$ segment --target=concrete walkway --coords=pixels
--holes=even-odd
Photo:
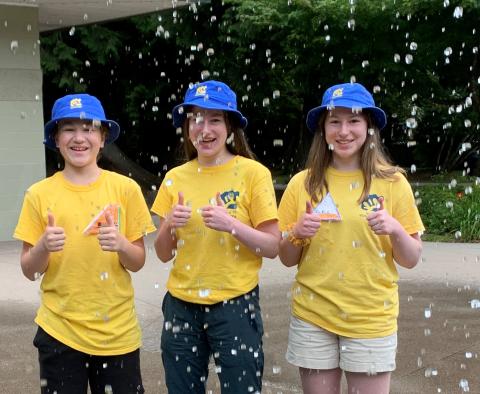
[[[397,368],[392,378],[392,393],[480,393],[480,244],[460,244],[424,243],[422,262],[413,270],[400,269],[400,293],[399,346],[397,358]],[[0,393],[17,394],[39,393],[37,354],[32,342],[36,327],[33,321],[39,298],[38,294],[39,282],[31,282],[24,278],[19,267],[20,242],[13,241],[0,243],[0,387]],[[264,340],[266,361],[264,379],[264,393],[301,393],[297,370],[284,360],[288,329],[289,313],[289,288],[295,274],[296,268],[287,269],[277,260],[266,260],[261,272],[261,284],[262,310],[265,328]],[[148,393],[166,393],[159,351],[159,336],[162,324],[161,305],[170,264],[161,264],[155,256],[150,235],[147,241],[147,262],[145,268],[133,275],[137,309],[143,330],[142,369],[145,388]],[[220,393],[217,380],[213,371],[209,379],[211,394]]]

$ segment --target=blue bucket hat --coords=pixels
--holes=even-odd
[[[114,121],[106,119],[105,113],[101,103],[96,97],[86,94],[70,94],[56,100],[53,106],[51,120],[45,124],[44,133],[44,143],[49,149],[57,150],[54,135],[59,121],[65,119],[82,119],[94,121],[99,121],[108,128],[109,132],[105,141],[106,144],[113,142],[118,138],[120,131],[120,127],[118,123]]]
[[[241,127],[246,128],[248,121],[237,109],[237,105],[236,94],[231,90],[229,86],[221,82],[213,80],[203,82],[192,85],[187,89],[183,103],[175,106],[172,112],[173,118],[173,123],[175,127],[181,127],[185,120],[187,111],[185,107],[188,106],[195,106],[206,109],[214,109],[231,112],[237,118]]]
[[[308,129],[312,132],[316,131],[319,119],[323,111],[333,109],[336,107],[342,107],[346,108],[368,110],[372,115],[375,123],[379,130],[383,129],[387,123],[385,111],[375,106],[374,100],[370,92],[364,86],[359,83],[343,83],[331,87],[326,90],[323,96],[321,105],[312,109],[308,112],[306,121]]]

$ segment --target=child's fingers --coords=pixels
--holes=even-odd
[[[184,197],[183,192],[178,192],[178,203],[176,204],[181,205],[183,206],[184,204]]]
[[[112,214],[111,213],[107,211],[105,214],[107,226],[110,227],[114,227],[115,225],[114,219]]]
[[[309,214],[313,213],[313,209],[312,205],[310,201],[306,201],[306,213]]]
[[[48,212],[47,216],[48,218],[48,224],[46,224],[50,227],[55,227],[55,220],[54,216],[52,212]]]

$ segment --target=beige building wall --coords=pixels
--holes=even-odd
[[[42,74],[40,64],[38,20],[38,7],[0,5],[0,241],[11,240],[26,189],[33,183],[45,177],[45,152],[43,142]]]

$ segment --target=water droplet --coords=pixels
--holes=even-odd
[[[358,240],[354,240],[353,242],[352,240],[352,244],[353,248],[358,248],[362,246],[362,242]]]
[[[462,378],[459,382],[459,386],[462,390],[464,392],[468,392],[470,391],[469,387],[469,383],[467,379]]]
[[[414,164],[412,164],[410,170],[412,174],[416,172],[416,165]]]
[[[463,7],[459,6],[458,6],[456,7],[455,7],[453,15],[454,18],[458,19],[462,17],[463,17]]]
[[[405,63],[407,64],[411,64],[413,61],[413,56],[411,54],[407,54],[405,57]]]
[[[273,365],[272,370],[273,374],[276,375],[281,374],[282,370],[282,367],[278,365]]]
[[[432,312],[430,308],[431,307],[427,307],[426,309],[425,307],[424,314],[425,318],[428,319],[431,317]]]
[[[107,280],[109,275],[108,272],[103,272],[100,274],[100,278],[102,281]]]
[[[462,235],[461,231],[459,231],[457,230],[454,235],[456,239],[460,239]]]
[[[13,53],[14,54],[15,54],[17,49],[18,49],[18,45],[19,45],[17,40],[12,40],[10,44],[10,48]]]
[[[199,295],[199,297],[204,298],[209,296],[211,292],[211,290],[209,289],[199,289],[198,293]]]
[[[168,179],[165,181],[165,185],[169,187],[170,186],[173,184],[173,180],[169,179]]]

